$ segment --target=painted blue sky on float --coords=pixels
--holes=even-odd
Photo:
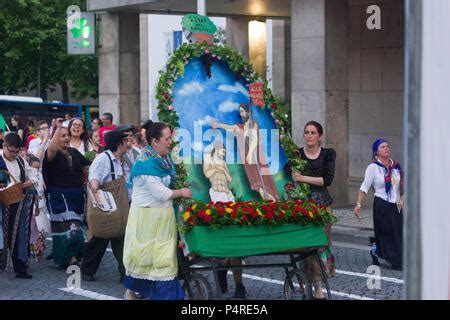
[[[191,155],[198,159],[202,159],[204,150],[215,140],[204,133],[212,128],[211,124],[212,120],[232,125],[243,123],[239,113],[239,105],[243,103],[250,104],[253,120],[258,122],[260,128],[267,129],[267,137],[263,142],[266,152],[266,157],[270,165],[274,161],[271,167],[273,174],[282,169],[287,160],[284,150],[278,148],[280,156],[272,159],[271,144],[272,129],[277,129],[268,109],[262,110],[258,107],[254,107],[250,100],[250,96],[245,79],[237,80],[235,74],[231,71],[226,62],[213,60],[211,68],[212,78],[207,78],[203,64],[199,57],[191,60],[185,67],[185,75],[177,79],[173,88],[174,106],[179,116],[179,126],[189,131],[192,137],[197,137],[197,139],[192,138],[191,148]],[[237,146],[230,136],[226,143],[227,149],[234,144],[234,159],[227,158],[227,161],[237,161]],[[222,139],[225,140],[225,130],[219,129],[222,133]],[[201,131],[203,139],[199,138]]]

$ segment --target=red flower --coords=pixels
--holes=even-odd
[[[237,214],[237,210],[233,210],[233,212],[231,214],[232,218],[236,218]]]
[[[163,95],[165,100],[166,99],[167,100],[168,99],[168,95],[169,94],[165,93]]]
[[[282,212],[281,211],[278,215],[278,218],[281,219],[284,217],[284,213]]]
[[[285,186],[286,189],[291,190],[289,189],[294,189],[295,187],[295,185],[291,183],[287,183]]]
[[[282,208],[286,210],[287,208],[288,210],[289,205],[287,203],[283,203]]]
[[[272,203],[268,205],[270,206],[269,207],[273,210],[277,209],[277,204],[276,203]]]
[[[187,223],[191,225],[195,224],[194,223],[194,218],[192,215],[189,219],[188,217]]]
[[[247,221],[248,220],[246,215],[243,215],[241,219],[243,221]]]
[[[182,249],[186,247],[185,243],[181,242],[177,245],[179,246],[177,247]]]
[[[267,219],[273,219],[274,215],[275,214],[271,211],[267,212],[266,215]]]
[[[205,211],[204,210],[200,210],[197,214],[197,217],[201,219],[204,219],[206,215]]]
[[[217,214],[219,215],[223,215],[225,211],[226,210],[222,207],[218,207],[220,208],[217,208]]]
[[[277,104],[273,103],[271,106],[272,109],[276,109],[277,108]]]
[[[295,212],[293,212],[293,218],[296,219],[297,217],[297,213]]]
[[[214,219],[209,215],[206,215],[204,219],[206,223],[207,222],[210,222]]]
[[[258,218],[258,213],[256,212],[252,209],[251,210],[250,208],[249,213],[253,218]]]

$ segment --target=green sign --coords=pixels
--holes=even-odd
[[[192,33],[197,33],[208,34],[212,35],[216,33],[217,29],[213,22],[206,16],[201,15],[197,14],[186,14],[182,19],[182,27],[188,31]]]
[[[76,26],[70,30],[74,39],[79,39],[80,43],[81,48],[88,48],[90,45],[89,38],[92,31],[92,27],[88,25],[87,24],[87,19],[85,18],[81,18],[79,19],[75,19],[74,23]]]
[[[5,131],[7,123],[6,122],[2,114],[0,112],[0,130],[1,128],[4,132]]]
[[[89,13],[79,12],[79,17],[75,18],[69,16],[68,19],[71,19],[70,24],[68,23],[67,35],[68,37],[68,54],[95,54],[95,36],[94,32],[95,28],[95,16],[93,13]]]

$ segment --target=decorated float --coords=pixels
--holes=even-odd
[[[304,171],[306,163],[299,158],[298,147],[292,140],[290,110],[286,103],[274,95],[268,85],[236,49],[212,43],[215,27],[207,17],[191,14],[184,17],[182,22],[184,34],[192,43],[185,43],[175,50],[169,59],[165,70],[161,71],[157,88],[158,114],[159,120],[167,123],[174,132],[172,157],[176,164],[176,188],[188,187],[192,190],[193,198],[176,201],[181,238],[180,245],[185,254],[194,254],[204,257],[229,257],[257,255],[296,249],[326,246],[327,242],[324,226],[336,222],[335,218],[327,209],[307,200],[309,191],[308,185],[294,182],[283,170],[288,161],[294,169],[300,172]]]

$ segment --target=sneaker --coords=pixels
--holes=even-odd
[[[237,283],[239,284],[236,284],[235,292],[233,298],[236,299],[246,299],[246,290],[243,284]]]
[[[227,270],[218,270],[217,273],[219,284],[220,288],[222,293],[226,293],[228,291],[227,276]]]

